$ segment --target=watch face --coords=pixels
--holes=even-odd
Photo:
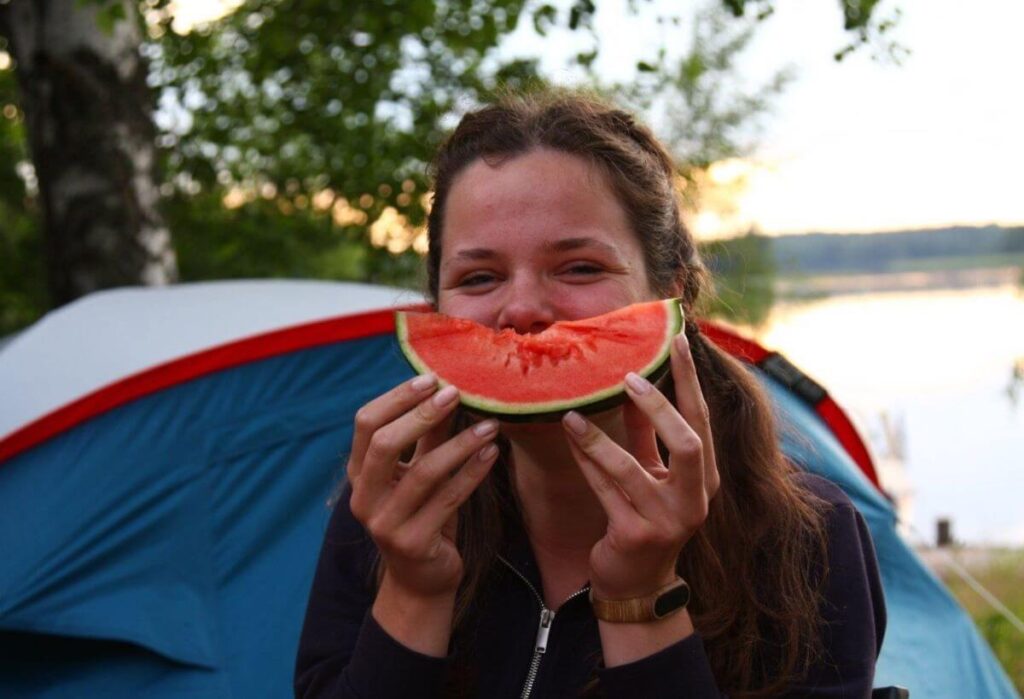
[[[654,603],[654,613],[655,617],[660,618],[676,610],[686,606],[689,600],[690,594],[689,585],[683,584],[660,595]]]

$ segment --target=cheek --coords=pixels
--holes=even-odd
[[[479,296],[470,296],[447,293],[443,291],[438,295],[437,310],[441,313],[454,317],[468,319],[483,325],[492,326],[496,324],[498,308],[483,295]]]
[[[610,279],[598,284],[569,286],[562,289],[554,303],[560,318],[569,320],[589,318],[609,312],[639,302],[653,299],[644,285],[636,285],[622,279]]]

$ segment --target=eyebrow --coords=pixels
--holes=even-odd
[[[542,247],[551,252],[564,252],[589,247],[597,248],[605,252],[618,256],[620,251],[614,246],[591,237],[574,237],[561,239],[547,243]],[[491,248],[469,248],[458,251],[448,263],[463,260],[477,261],[491,259],[498,257],[498,253]]]
[[[455,254],[450,262],[458,260],[473,260],[471,261],[490,259],[498,256],[494,250],[487,248],[470,248],[461,250]]]
[[[576,237],[562,239],[546,244],[545,248],[555,252],[561,252],[574,250],[587,247],[594,247],[609,253],[617,255],[619,251],[615,246],[609,244],[591,237]]]

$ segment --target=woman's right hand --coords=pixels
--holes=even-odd
[[[458,390],[450,386],[438,391],[434,376],[421,376],[404,383],[363,406],[356,415],[352,452],[347,471],[352,488],[351,509],[356,519],[363,524],[380,551],[384,566],[383,591],[418,600],[453,597],[463,575],[463,564],[455,544],[458,508],[485,478],[499,451],[493,441],[498,432],[496,420],[485,420],[448,439],[449,419],[458,403]],[[400,461],[401,455],[415,444],[415,452],[408,463]]]

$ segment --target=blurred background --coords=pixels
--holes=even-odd
[[[424,163],[461,114],[500,90],[548,82],[593,88],[641,114],[676,155],[688,220],[717,276],[717,297],[705,310],[780,351],[820,383],[852,414],[879,461],[883,483],[898,508],[903,532],[960,596],[1020,689],[1024,687],[1024,635],[977,590],[979,583],[1018,616],[1024,615],[1024,509],[1020,506],[1024,443],[1024,130],[1024,97],[1017,72],[1024,63],[1024,4],[1010,0],[978,0],[968,6],[951,0],[710,0],[706,2],[457,0],[0,0],[0,345],[51,310],[98,289],[254,277],[352,280],[419,288],[429,194]]]

